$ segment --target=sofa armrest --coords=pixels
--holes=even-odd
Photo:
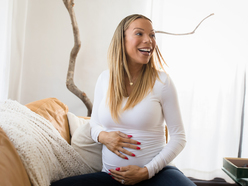
[[[53,125],[59,132],[64,139],[70,144],[71,142],[71,138],[70,134],[68,121],[67,116],[68,109],[67,105],[66,105],[56,98],[47,98],[45,99],[44,99],[32,102],[26,105],[29,109],[38,114],[42,116],[51,122]]]
[[[10,185],[27,186],[31,186],[31,185],[30,181],[23,164],[14,146],[6,134],[0,126],[0,185]]]

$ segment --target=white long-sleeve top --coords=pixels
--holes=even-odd
[[[159,72],[160,80],[156,80],[155,84],[151,92],[139,103],[134,108],[126,110],[122,113],[119,119],[119,123],[115,123],[112,118],[108,105],[106,103],[106,99],[109,80],[109,71],[107,70],[102,72],[97,81],[95,89],[93,109],[90,122],[91,128],[91,135],[93,140],[98,143],[98,136],[101,131],[119,131],[132,136],[132,139],[139,141],[141,150],[131,149],[127,148],[127,150],[135,154],[135,157],[128,157],[128,160],[121,158],[114,153],[110,151],[107,147],[103,145],[102,152],[102,157],[103,167],[102,171],[109,172],[108,170],[129,165],[136,165],[142,167],[147,167],[150,179],[152,177],[161,170],[177,156],[184,147],[186,142],[185,138],[185,134],[178,103],[177,94],[174,85],[169,76],[169,75],[163,72]],[[170,136],[170,141],[166,144],[165,137],[165,124],[167,125]],[[123,107],[125,106],[128,98],[124,98]]]

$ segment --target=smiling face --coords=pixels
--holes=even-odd
[[[155,32],[150,21],[144,18],[139,18],[132,22],[127,29],[124,34],[125,36],[125,51],[127,59],[128,64],[130,65],[134,65],[138,64],[140,65],[147,64],[149,61],[155,48],[156,44],[155,36]]]

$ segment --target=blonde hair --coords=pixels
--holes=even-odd
[[[136,20],[141,18],[149,20],[152,23],[150,19],[142,15],[137,14],[133,14],[125,18],[120,22],[115,31],[109,47],[108,54],[108,59],[110,76],[107,97],[107,103],[109,107],[112,117],[115,122],[118,122],[120,113],[128,109],[132,108],[140,102],[152,89],[154,85],[157,78],[159,79],[158,69],[158,65],[164,70],[163,66],[162,61],[166,64],[157,46],[156,46],[155,50],[152,55],[148,64],[143,65],[142,71],[137,79],[137,80],[130,95],[124,108],[122,110],[122,102],[124,97],[127,97],[127,92],[125,84],[125,76],[126,74],[130,81],[130,73],[128,67],[127,60],[125,52],[124,33],[128,28],[131,23]]]

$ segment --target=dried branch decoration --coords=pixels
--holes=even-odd
[[[86,92],[81,91],[74,83],[74,75],[76,59],[78,53],[81,47],[81,44],[79,30],[78,25],[76,19],[75,13],[73,8],[74,6],[74,0],[63,0],[64,3],[69,13],[73,30],[74,40],[74,46],[71,51],[69,65],[67,74],[66,85],[69,90],[81,100],[82,100],[88,110],[87,116],[90,117],[92,112],[92,104],[90,100],[85,93]],[[195,31],[204,20],[213,15],[214,14],[210,14],[210,15],[202,20],[193,31],[189,33],[179,34],[170,33],[162,31],[155,31],[156,33],[160,33],[174,35],[186,35],[193,34]]]
[[[213,13],[203,19],[196,27],[192,32],[186,33],[178,33],[180,34],[166,32],[164,31],[155,31],[155,33],[159,33],[171,35],[177,35],[178,36],[183,35],[187,35],[194,34],[196,30],[204,20],[213,15],[215,14]]]
[[[74,4],[74,0],[63,0],[64,3],[70,15],[71,20],[72,24],[74,39],[74,46],[71,51],[70,58],[70,60],[67,75],[66,85],[68,89],[80,99],[81,99],[87,108],[88,110],[87,116],[90,117],[92,112],[92,104],[90,100],[85,93],[86,92],[81,91],[74,83],[74,74],[76,58],[81,46],[81,44],[79,30],[75,15],[74,8],[73,10]]]

